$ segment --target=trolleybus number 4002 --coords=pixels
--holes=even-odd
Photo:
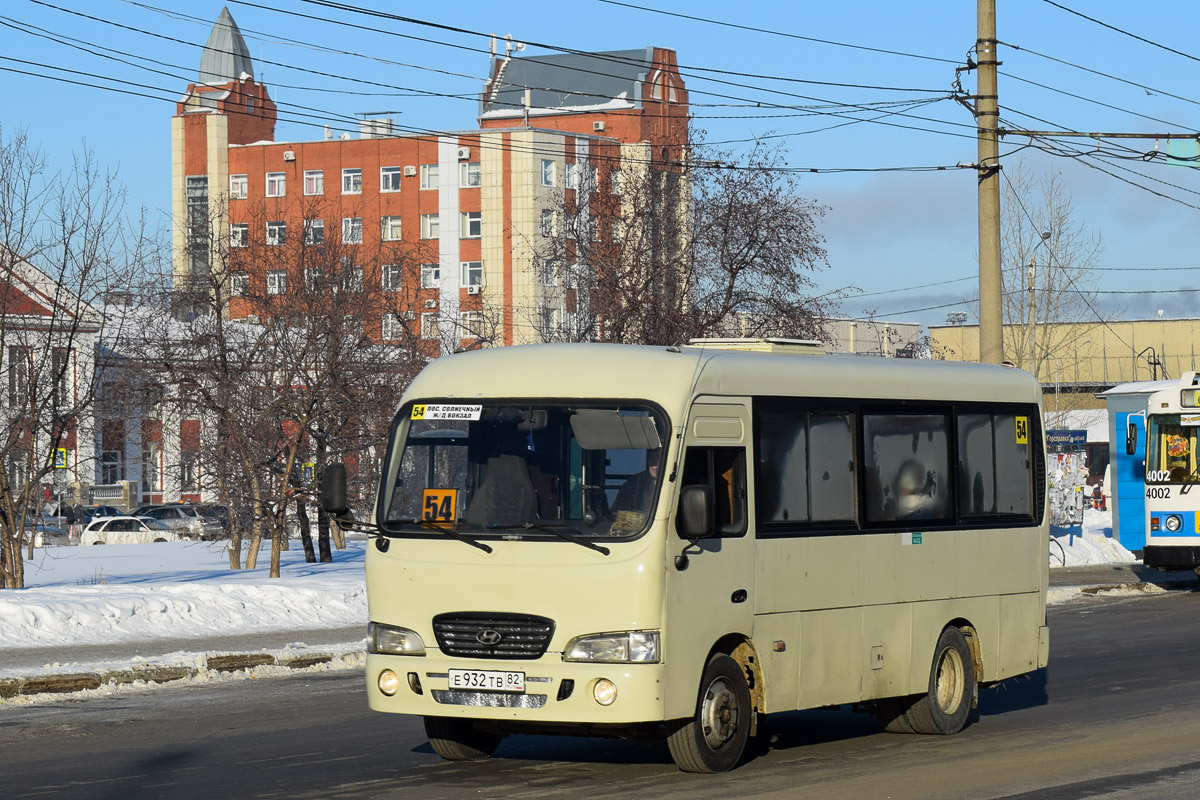
[[[450,688],[462,690],[482,690],[523,693],[525,689],[525,676],[524,672],[509,671],[449,669],[448,674]]]
[[[1146,492],[1146,499],[1169,499],[1171,496],[1171,492],[1170,487],[1147,487]]]

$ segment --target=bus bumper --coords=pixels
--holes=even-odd
[[[580,725],[585,726],[627,725],[664,721],[665,697],[662,664],[622,664],[565,662],[555,653],[532,661],[500,661],[447,658],[432,651],[426,656],[367,654],[366,679],[369,707],[380,712],[518,722],[532,726]],[[449,685],[449,669],[461,669],[524,673],[525,691],[507,692],[452,690]],[[603,706],[597,699],[596,686],[602,680],[615,685],[615,699]],[[388,670],[398,677],[398,689],[390,696],[381,689],[381,679]]]
[[[1200,565],[1200,546],[1154,545],[1147,545],[1143,551],[1143,565],[1164,569],[1194,569]]]

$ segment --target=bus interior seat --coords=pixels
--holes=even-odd
[[[520,456],[508,454],[492,456],[486,463],[483,478],[466,510],[464,520],[469,524],[482,526],[491,523],[509,525],[528,521],[537,517],[537,503],[535,491],[524,461]]]

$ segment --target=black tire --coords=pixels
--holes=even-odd
[[[728,655],[717,654],[710,659],[704,671],[700,687],[695,716],[673,731],[668,738],[668,745],[673,759],[681,771],[697,773],[714,773],[726,771],[736,766],[743,754],[751,727],[753,711],[749,689],[745,673],[740,665]]]
[[[914,703],[914,698],[903,697],[901,698],[889,698],[877,701],[874,707],[874,714],[887,733],[910,734],[916,733],[907,718],[907,713]]]
[[[928,693],[919,698],[905,714],[915,733],[937,735],[949,735],[957,733],[965,727],[976,696],[977,687],[974,677],[974,667],[970,649],[959,628],[951,627],[943,631],[936,646],[931,668]]]
[[[433,717],[424,717],[424,726],[427,737],[434,751],[444,759],[452,761],[478,761],[488,759],[497,748],[502,738],[500,734],[480,730],[469,720],[455,718]]]

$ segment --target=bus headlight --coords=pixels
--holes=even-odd
[[[1180,530],[1182,526],[1182,519],[1177,515],[1172,514],[1167,516],[1164,523],[1167,531],[1176,532]]]
[[[569,642],[563,654],[564,661],[612,663],[657,663],[659,659],[659,633],[655,631],[632,631],[628,632],[589,635],[577,637]]]
[[[371,621],[368,625],[367,646],[367,652],[373,654],[408,655],[425,655],[425,647],[421,638],[416,632],[401,627],[385,625]]]

